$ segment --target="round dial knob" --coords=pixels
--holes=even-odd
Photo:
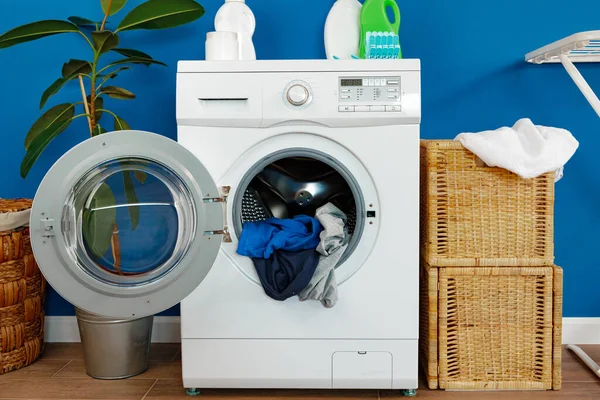
[[[296,83],[289,87],[288,91],[286,96],[289,103],[295,106],[300,106],[305,105],[309,101],[310,97],[310,92],[308,88],[304,85],[300,83]]]

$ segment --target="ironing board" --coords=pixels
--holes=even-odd
[[[534,64],[555,63],[562,63],[566,70],[600,118],[600,101],[597,96],[574,64],[575,63],[596,63],[600,62],[600,31],[588,31],[575,34],[550,44],[530,53],[526,55],[526,61]],[[600,378],[600,366],[593,360],[579,347],[575,345],[568,345],[567,348],[572,351]]]

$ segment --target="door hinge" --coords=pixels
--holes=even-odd
[[[203,200],[204,203],[226,203],[230,192],[231,188],[230,186],[224,186],[219,188],[219,192],[220,192],[218,197],[211,197],[209,193],[207,198],[206,196]]]
[[[224,227],[220,229],[203,232],[205,236],[222,235],[224,243],[232,243],[231,235],[228,228],[227,219],[227,200],[232,187],[228,186],[223,186],[219,188],[219,197],[211,197],[209,193],[204,199],[203,198],[204,203],[221,203],[223,207],[223,215]]]
[[[47,218],[45,219],[41,219],[42,238],[43,237],[51,237],[55,236],[54,225],[55,227],[55,220],[53,219]]]

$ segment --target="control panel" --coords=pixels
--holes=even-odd
[[[402,106],[401,77],[397,76],[390,76],[384,77],[381,76],[377,77],[341,77],[339,80],[339,112],[402,112]]]

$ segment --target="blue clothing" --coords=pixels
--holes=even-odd
[[[264,221],[252,222],[248,222],[244,224],[237,250],[237,254],[253,258],[269,259],[276,250],[282,250],[290,252],[297,252],[310,249],[316,249],[320,242],[320,234],[323,229],[322,225],[317,219],[304,215],[298,215],[291,219],[282,219],[272,218]]]
[[[298,294],[305,289],[311,280],[319,262],[320,253],[313,249],[296,252],[289,252],[281,250],[276,250],[269,259],[257,258],[253,258],[255,267],[265,293],[274,300],[283,301]]]

